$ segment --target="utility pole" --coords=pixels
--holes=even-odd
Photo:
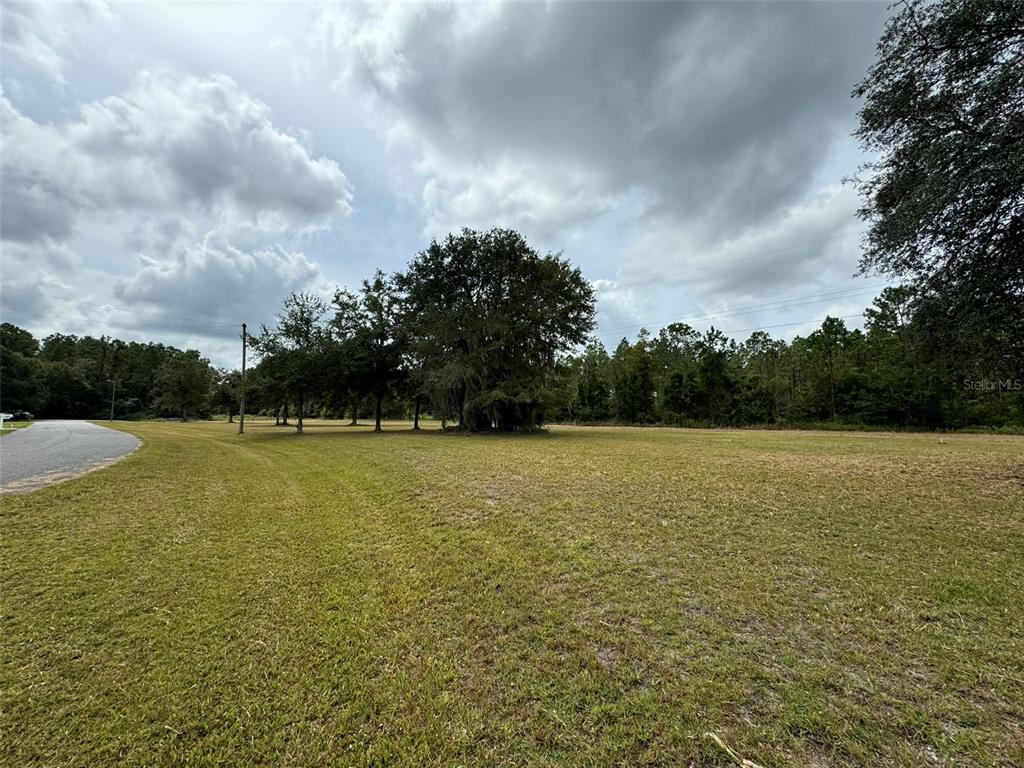
[[[116,389],[116,379],[113,378],[109,380],[112,384],[111,406],[110,415],[110,419],[111,423],[114,419],[114,412]]]
[[[242,326],[242,361],[240,391],[239,418],[239,426],[238,430],[239,434],[244,434],[245,402],[245,385],[246,363],[247,339],[247,326],[243,321]]]

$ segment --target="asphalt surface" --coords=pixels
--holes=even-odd
[[[0,492],[7,493],[29,491],[76,477],[89,471],[108,465],[138,447],[140,441],[134,436],[84,421],[54,421],[38,421],[28,427],[0,437]]]

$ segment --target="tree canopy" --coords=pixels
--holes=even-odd
[[[370,280],[364,280],[358,294],[342,289],[336,291],[333,302],[334,316],[330,324],[338,363],[335,367],[335,375],[339,381],[346,382],[350,391],[370,393],[374,399],[375,431],[381,431],[384,399],[390,388],[402,381],[406,373],[403,357],[405,353],[405,326],[402,315],[402,298],[394,281],[378,270]]]
[[[302,433],[306,398],[310,393],[320,390],[323,381],[325,352],[330,337],[325,318],[328,304],[316,295],[305,293],[293,293],[286,298],[283,309],[273,327],[263,326],[261,333],[253,342],[253,349],[263,356],[262,376],[275,382],[275,388],[294,402],[297,410],[296,431]]]
[[[117,418],[168,415],[180,415],[179,409],[167,409],[158,398],[157,373],[165,363],[183,353],[176,348],[158,343],[128,342],[112,338],[53,334],[38,342],[28,331],[4,322],[0,327],[0,408],[7,411],[26,410],[45,418],[109,418],[112,395],[114,399],[114,413]],[[208,416],[205,406],[198,411],[191,411],[196,416]]]
[[[161,366],[156,375],[155,384],[158,393],[156,403],[161,408],[179,414],[183,421],[200,412],[208,412],[209,402],[214,381],[213,372],[208,360],[202,358],[197,350],[188,350],[174,355]]]
[[[458,416],[460,424],[470,430],[496,429],[503,431],[532,428],[543,422],[549,384],[555,373],[559,356],[585,341],[594,321],[594,297],[592,288],[577,269],[559,256],[537,254],[517,232],[501,228],[479,233],[465,228],[461,233],[430,243],[395,280],[405,294],[407,327],[411,356],[425,372],[426,386]]]
[[[984,369],[1018,376],[1024,369],[1024,62],[1024,5],[1016,0],[978,2],[906,0],[888,22],[878,46],[878,59],[853,94],[863,100],[857,137],[877,159],[863,168],[857,184],[865,202],[859,214],[870,224],[861,265],[864,271],[879,271],[905,279],[913,286],[922,320],[938,344],[972,357],[985,350]]]

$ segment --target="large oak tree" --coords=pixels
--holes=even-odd
[[[1024,4],[1016,0],[908,0],[889,21],[878,46],[878,59],[853,93],[864,100],[857,137],[878,159],[863,168],[858,183],[865,203],[859,214],[870,224],[861,269],[907,278],[918,292],[920,306],[944,345],[957,345],[963,354],[985,357],[983,372],[1020,372],[1024,366]]]
[[[434,393],[439,406],[458,414],[461,427],[470,431],[532,429],[541,424],[560,356],[585,341],[594,323],[594,293],[580,272],[559,256],[538,254],[518,232],[497,228],[484,232],[466,229],[441,241],[433,241],[426,250],[417,255],[397,281],[407,298],[406,325],[417,366],[426,372],[424,386]]]

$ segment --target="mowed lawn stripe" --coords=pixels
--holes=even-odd
[[[383,434],[312,421],[305,436],[255,421],[242,438],[226,423],[143,423],[118,425],[145,440],[140,451],[110,469],[37,493],[3,499],[3,698],[0,760],[9,765],[222,764],[725,764],[726,758],[703,734],[713,730],[741,754],[768,765],[915,765],[952,757],[966,764],[1005,764],[1024,759],[1024,693],[1019,662],[1023,655],[1024,439],[1014,437],[560,428],[539,435],[502,437],[411,433],[401,424]]]

